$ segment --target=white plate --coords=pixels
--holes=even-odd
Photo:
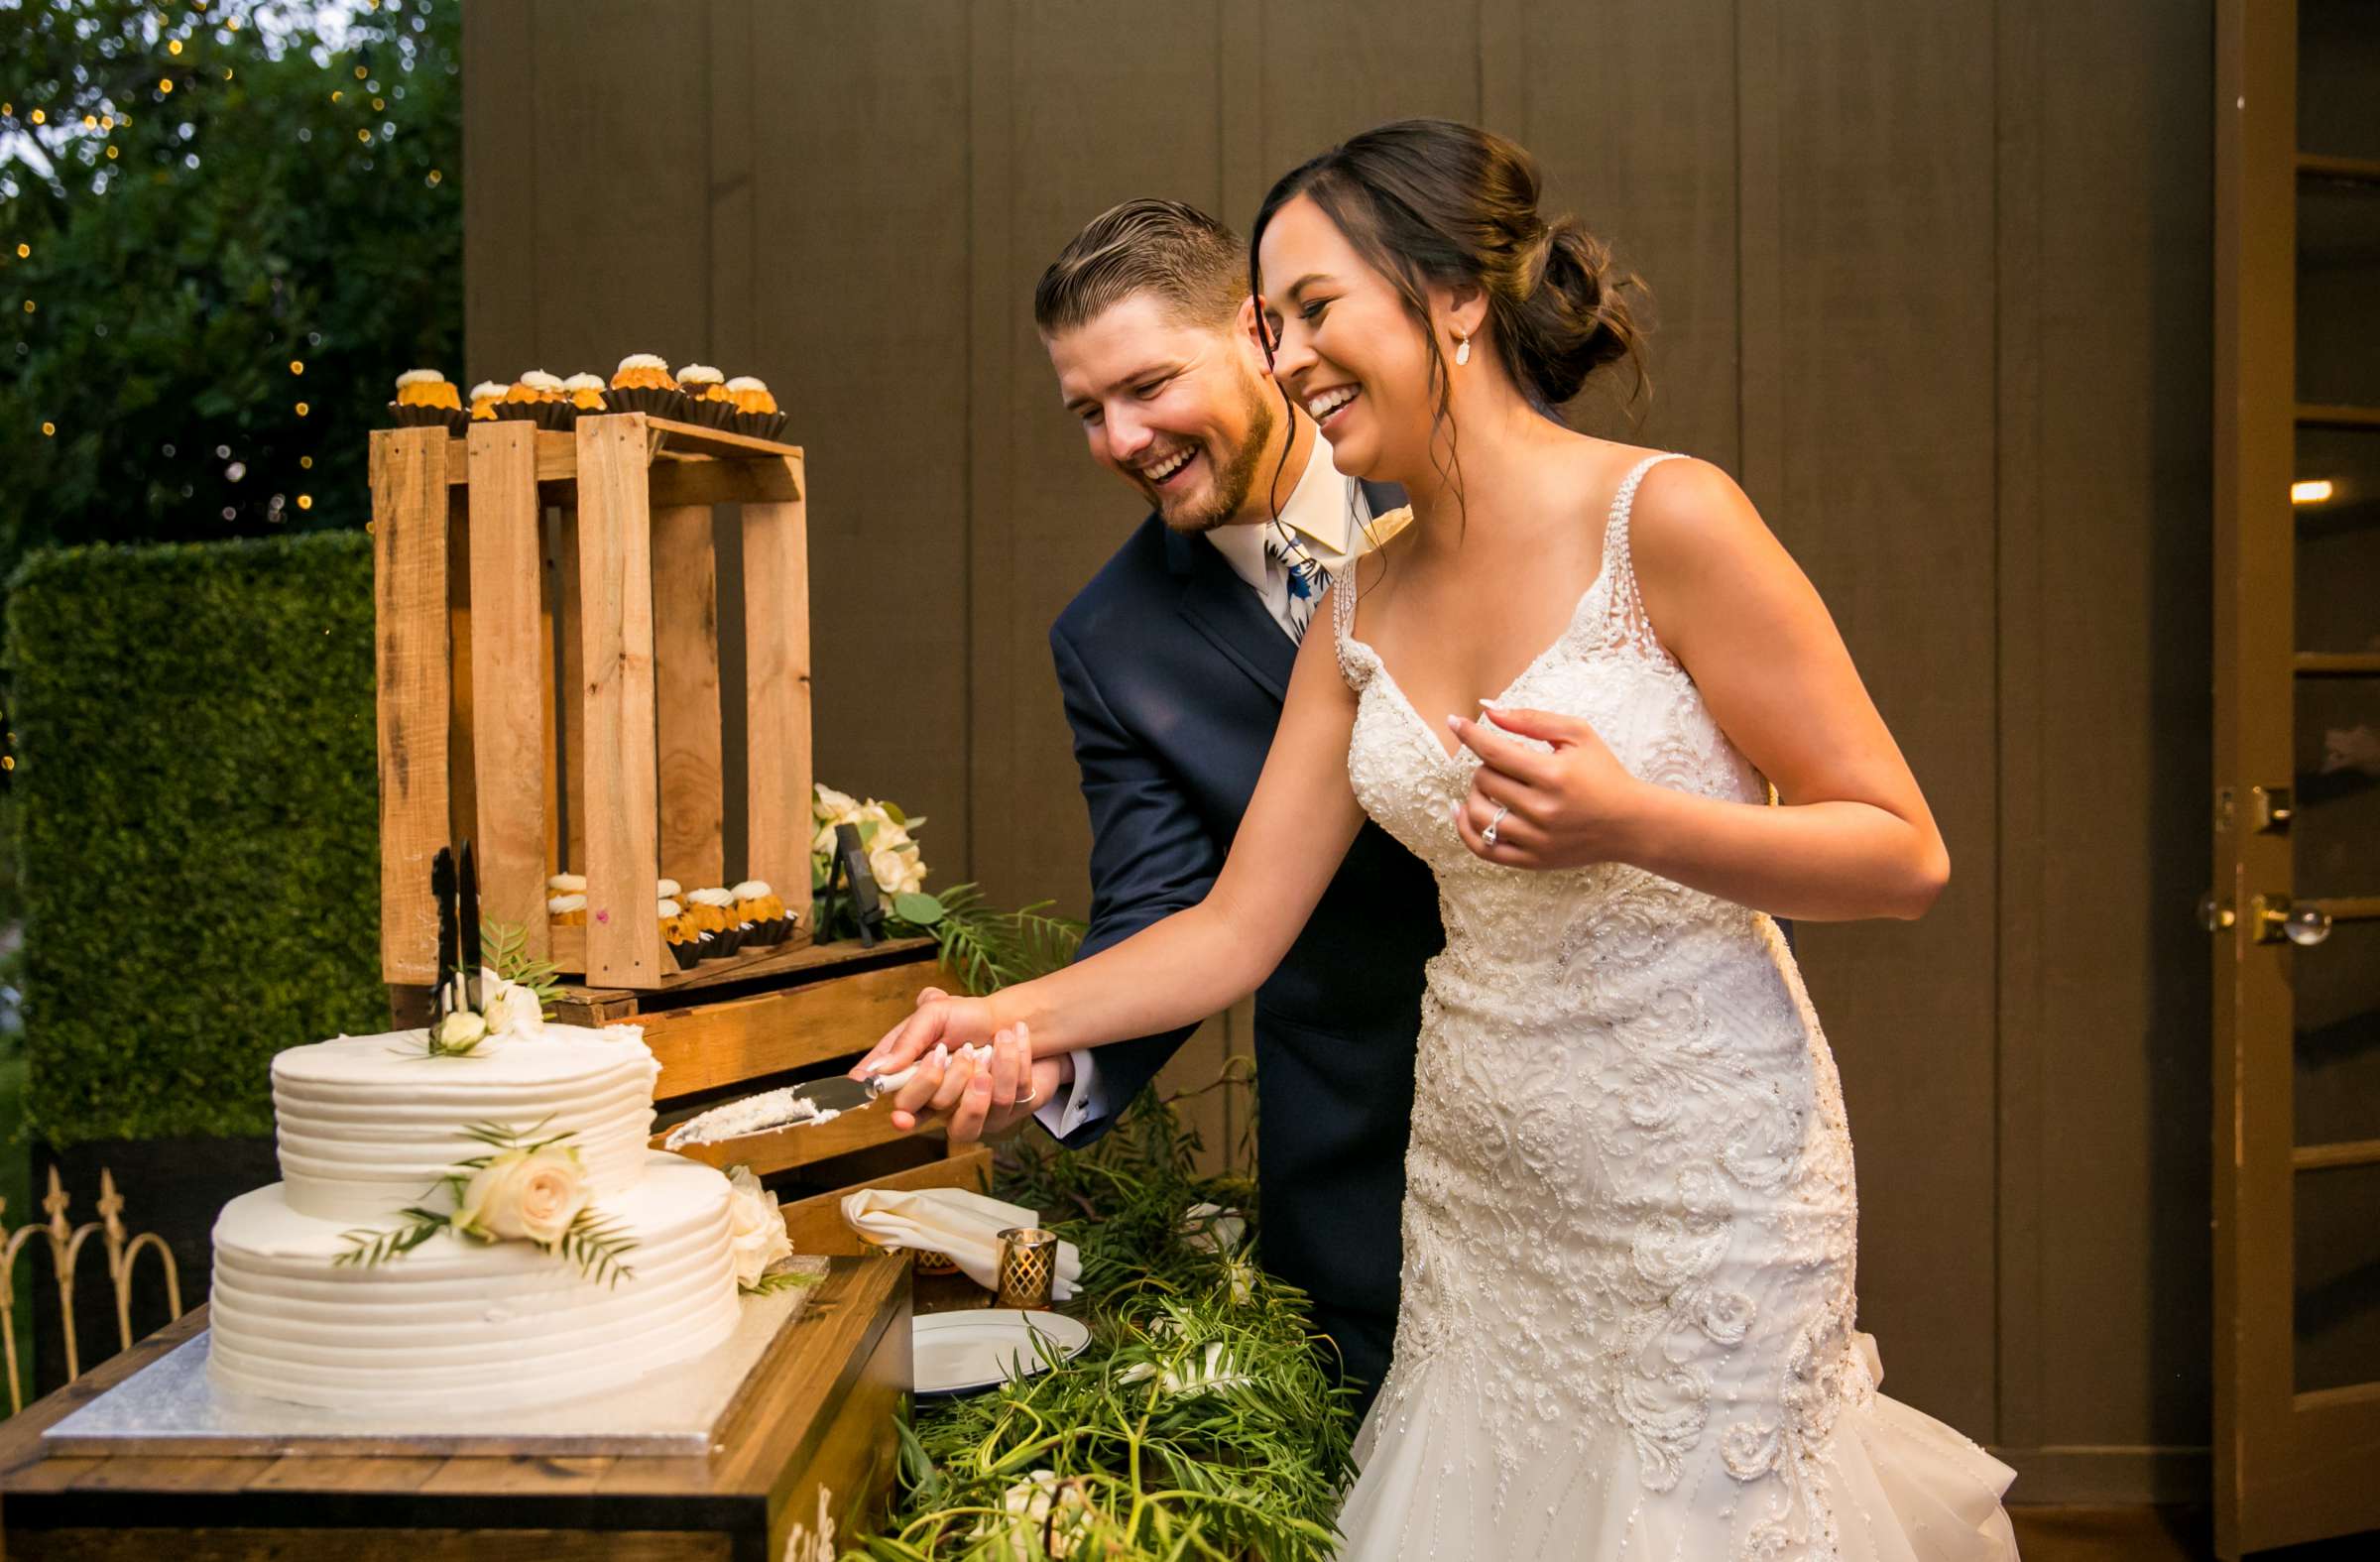
[[[1047,1352],[1060,1360],[1072,1359],[1090,1343],[1090,1331],[1083,1323],[1051,1312],[994,1309],[918,1315],[912,1321],[913,1368],[917,1394],[950,1394],[992,1387],[1010,1379],[1034,1375],[1046,1367],[1036,1334],[1047,1340]]]

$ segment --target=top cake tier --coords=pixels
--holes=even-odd
[[[540,1139],[569,1134],[597,1200],[628,1189],[642,1173],[654,1115],[653,1097],[659,1066],[632,1025],[597,1029],[548,1023],[540,1035],[495,1037],[467,1056],[428,1056],[424,1030],[348,1037],[283,1050],[271,1063],[280,1158],[290,1208],[321,1219],[374,1221],[420,1202],[427,1191],[461,1162],[491,1151],[467,1131],[473,1124],[492,1124]]]

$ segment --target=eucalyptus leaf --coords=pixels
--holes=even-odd
[[[928,928],[941,920],[945,913],[943,903],[932,895],[920,893],[903,893],[895,896],[892,902],[894,913],[902,920],[919,928]]]

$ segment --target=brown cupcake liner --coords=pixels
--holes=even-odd
[[[606,408],[613,413],[643,413],[649,416],[680,421],[685,418],[687,400],[680,390],[654,387],[612,387],[605,391]]]
[[[751,413],[737,412],[732,430],[758,437],[773,440],[779,440],[788,421],[788,415],[780,410],[774,413]]]
[[[391,403],[389,409],[393,421],[402,427],[441,426],[458,435],[466,430],[469,419],[467,410],[430,407]]]
[[[686,398],[685,420],[704,426],[725,431],[735,431],[738,414],[732,401],[690,397]]]
[[[670,942],[666,946],[680,970],[691,970],[701,959],[701,951],[697,942]]]

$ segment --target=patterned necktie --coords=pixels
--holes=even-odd
[[[1288,626],[1292,639],[1301,643],[1315,606],[1315,593],[1297,558],[1293,557],[1277,532],[1267,532],[1264,546],[1269,570],[1280,572],[1285,588]]]

